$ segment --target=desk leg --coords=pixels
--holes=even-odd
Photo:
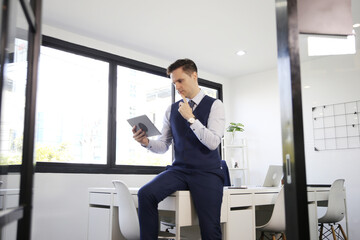
[[[176,226],[176,234],[175,238],[176,240],[180,240],[180,231],[181,233],[180,229],[180,225],[179,227],[177,223]]]
[[[348,224],[348,216],[347,211],[346,196],[346,190],[343,191],[345,191],[344,195],[345,195],[344,203],[345,201],[344,205],[345,203],[345,214],[346,228],[347,239],[349,239],[349,235]]]
[[[175,223],[176,233],[175,240],[180,240],[181,228],[180,224],[181,222],[181,215],[180,211],[181,207],[181,203],[179,194],[177,191],[176,196],[176,204],[175,219]]]
[[[192,202],[192,198],[187,194],[181,193],[181,191],[178,191],[176,197],[176,210],[175,214],[176,226],[176,240],[180,240],[181,236],[181,227],[198,225],[198,221],[196,211],[194,206]]]
[[[313,240],[317,240],[318,238],[318,226],[317,211],[317,207],[316,202],[311,202],[309,203],[308,204],[308,211],[309,223],[309,227],[310,239]]]

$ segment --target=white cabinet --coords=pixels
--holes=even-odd
[[[235,209],[237,210],[231,210],[228,215],[228,222],[226,226],[226,239],[232,239],[251,240],[256,239],[255,235],[254,220],[253,211],[251,207],[247,207],[249,208]]]
[[[88,240],[109,239],[110,239],[110,208],[98,207],[89,207],[88,226]]]
[[[0,214],[10,210],[12,210],[18,207],[19,205],[19,189],[0,189]],[[14,221],[4,226],[0,231],[2,231],[0,238],[2,238],[8,240],[15,240],[17,235],[17,221]]]
[[[125,240],[120,231],[118,219],[118,207],[114,200],[115,198],[115,190],[111,188],[94,189],[90,188],[89,191],[89,198],[88,219],[88,223],[87,240]]]
[[[247,146],[247,142],[244,138],[232,140],[231,141],[224,137],[221,144],[222,146],[221,151],[222,149],[222,157],[227,163],[229,169],[230,177],[231,184],[234,185],[237,180],[241,179],[241,185],[249,185],[249,168]]]

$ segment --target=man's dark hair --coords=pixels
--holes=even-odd
[[[197,74],[197,67],[195,63],[191,60],[186,58],[184,59],[180,59],[171,64],[167,69],[167,75],[170,75],[172,72],[180,67],[182,67],[182,69],[184,72],[190,76],[193,72],[196,72]]]

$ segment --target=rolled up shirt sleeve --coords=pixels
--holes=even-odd
[[[149,144],[145,147],[152,152],[157,153],[165,153],[169,148],[169,147],[172,143],[172,135],[170,123],[170,120],[171,106],[169,106],[165,113],[165,115],[163,121],[163,126],[161,131],[161,135],[156,139],[149,139]]]
[[[199,120],[196,120],[190,127],[199,140],[201,142],[208,148],[211,150],[215,150],[219,146],[221,139],[224,135],[225,125],[225,112],[223,103],[217,99],[213,104],[210,111],[207,127],[202,124]]]

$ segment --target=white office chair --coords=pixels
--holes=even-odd
[[[335,180],[330,189],[328,203],[326,212],[323,216],[318,219],[320,235],[319,238],[320,240],[324,238],[329,240],[328,236],[332,235],[334,240],[338,238],[347,240],[347,237],[340,223],[339,222],[344,218],[345,212],[345,205],[344,178]],[[333,226],[337,226],[336,230]],[[325,232],[323,231],[325,227]],[[342,235],[340,235],[340,230]],[[328,226],[324,225],[327,224]]]
[[[261,231],[261,235],[260,239],[263,240],[265,235],[265,232],[269,232],[271,235],[273,240],[276,240],[276,235],[281,234],[282,239],[286,240],[285,232],[286,228],[285,211],[284,191],[283,187],[278,194],[270,220],[265,224],[261,226],[257,226],[256,228]]]
[[[128,188],[126,184],[119,180],[112,180],[113,184],[114,184],[117,196],[116,201],[117,199],[118,205],[118,214],[119,224],[120,230],[123,236],[128,240],[140,240],[140,230],[137,210],[134,201]],[[159,239],[175,239],[175,235],[171,233],[165,232],[159,232]]]

